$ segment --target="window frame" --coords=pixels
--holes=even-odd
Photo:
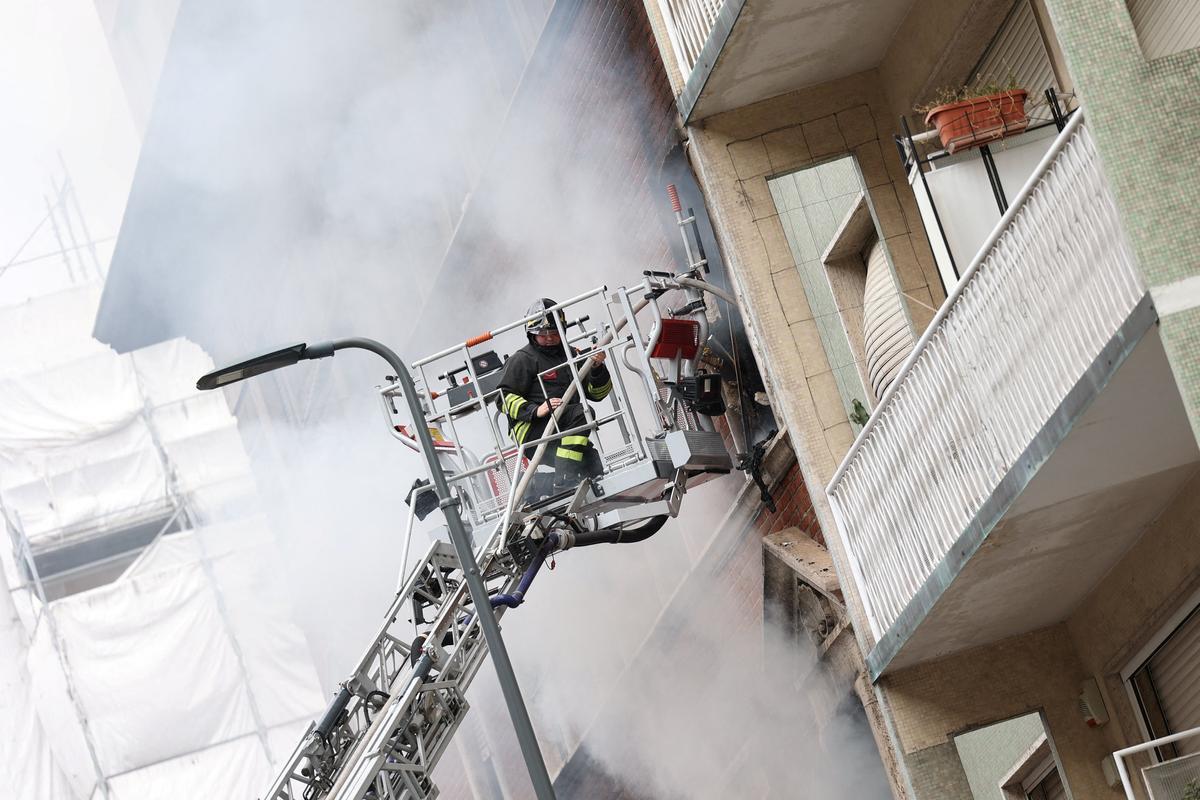
[[[1150,661],[1180,628],[1190,621],[1193,615],[1200,614],[1200,589],[1189,596],[1154,633],[1119,673],[1131,706],[1134,711],[1139,731],[1145,742],[1171,733],[1161,708],[1157,706],[1157,689],[1154,700],[1158,713],[1163,721],[1164,733],[1157,733],[1152,729],[1143,700],[1135,684],[1135,677],[1144,671],[1152,689],[1154,677],[1147,670]],[[1173,743],[1153,749],[1155,761],[1161,763],[1178,755]]]

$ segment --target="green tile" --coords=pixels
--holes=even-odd
[[[768,180],[768,187],[774,200],[777,211],[781,213],[800,207],[801,203],[794,178],[791,174]]]
[[[816,168],[826,198],[830,198],[859,192],[860,185],[853,159],[848,157],[824,164]]]
[[[832,240],[841,217],[835,215],[827,200],[818,204],[805,206],[802,212],[806,215],[811,232],[819,253],[823,253]]]
[[[803,210],[796,210],[788,212],[785,232],[796,264],[817,259],[821,254],[814,240]]]
[[[817,203],[825,203],[826,196],[817,173],[817,168],[808,168],[794,174],[796,184],[801,202],[805,206]]]
[[[856,365],[851,364],[833,369],[834,378],[839,390],[848,418],[852,417],[854,412],[853,401],[857,400],[863,404],[864,408],[870,410],[873,404]],[[860,427],[851,422],[856,430]]]
[[[797,268],[809,300],[810,308],[815,318],[837,313],[837,308],[823,267],[819,261],[811,260],[797,264]]]

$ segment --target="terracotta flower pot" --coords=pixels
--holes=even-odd
[[[925,119],[927,125],[935,126],[944,148],[951,153],[988,143],[1025,130],[1028,124],[1028,119],[1024,108],[1027,95],[1027,90],[1019,89],[969,99],[936,107],[928,112]]]

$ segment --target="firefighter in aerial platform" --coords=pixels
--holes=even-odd
[[[562,397],[572,382],[572,374],[567,362],[567,346],[561,339],[559,328],[547,310],[557,303],[544,297],[532,305],[525,316],[542,314],[526,323],[527,344],[508,357],[499,386],[501,408],[508,418],[510,436],[519,445],[542,438],[552,413],[563,404]],[[590,443],[590,431],[584,430],[561,438],[548,444],[554,455],[554,491],[575,487],[584,477],[593,477],[602,473],[602,463],[598,453]],[[594,364],[584,383],[584,393],[589,401],[599,401],[607,397],[612,388],[611,377],[604,363],[605,355],[602,351],[591,356]],[[558,420],[557,431],[563,431],[587,424],[584,408],[577,393]],[[567,327],[562,309],[556,312],[563,331]],[[582,370],[585,361],[577,360],[575,369]],[[527,457],[532,455],[533,448],[525,448]],[[571,347],[573,356],[581,351]]]

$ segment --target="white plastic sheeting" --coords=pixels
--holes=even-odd
[[[4,796],[21,799],[42,797],[69,800],[79,797],[51,751],[48,737],[41,718],[37,712],[25,659],[28,644],[23,626],[18,618],[2,575],[0,575],[0,648],[0,766],[4,773]]]
[[[164,513],[172,491],[190,493],[203,522],[221,517],[221,508],[235,504],[239,513],[246,509],[246,494],[253,491],[249,465],[233,419],[221,394],[201,394],[195,388],[195,378],[212,368],[212,361],[194,344],[178,338],[125,356],[100,346],[81,346],[70,340],[80,332],[68,324],[58,338],[71,358],[54,360],[47,345],[40,356],[18,361],[26,367],[39,369],[28,374],[13,366],[0,370],[0,443],[0,498],[32,544],[78,535],[79,526],[111,528]],[[0,329],[7,322],[24,324],[42,317],[33,311],[38,303],[52,301],[52,311],[81,313],[85,306],[81,290],[71,290],[67,299],[55,297],[25,304],[21,314],[0,310]],[[48,338],[56,334],[47,322],[40,331]]]
[[[250,775],[262,785],[271,764],[291,752],[268,750],[271,729],[301,729],[324,705],[303,634],[289,619],[288,604],[269,570],[278,560],[263,520],[255,519],[169,536],[154,544],[124,577],[117,582],[50,603],[47,618],[38,625],[28,659],[39,717],[54,731],[85,728],[103,776],[124,776],[145,771],[153,785],[174,780],[172,793],[129,795],[139,797],[236,797],[254,793],[254,787],[204,794],[181,775],[209,759],[200,754],[215,748],[230,756],[230,765],[215,770],[235,783]],[[55,760],[71,776],[78,795],[87,797],[95,774],[82,736],[69,736],[51,745]],[[55,634],[67,659],[66,676],[55,645]],[[181,769],[179,776],[163,766],[168,761]],[[68,675],[74,698],[65,690]],[[140,778],[124,785],[141,786]]]
[[[177,800],[257,797],[310,721],[325,705],[304,635],[294,623],[277,569],[280,559],[265,519],[255,515],[255,489],[234,419],[220,393],[198,393],[194,380],[213,366],[211,360],[191,342],[175,340],[122,356],[92,340],[89,333],[99,289],[83,287],[0,310],[0,385],[0,496],[10,529],[0,555],[0,773],[5,776],[0,798],[74,800]],[[44,548],[110,531],[179,506],[192,529],[156,539],[116,581],[42,604],[22,567],[17,545],[26,537],[33,548]]]

